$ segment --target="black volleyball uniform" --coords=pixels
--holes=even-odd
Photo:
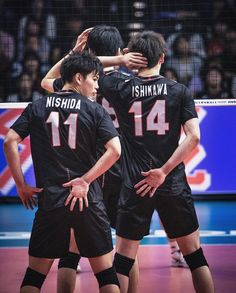
[[[117,210],[122,181],[121,180],[120,160],[118,160],[100,179],[101,184],[103,193],[104,202],[107,210],[107,214],[110,220],[111,227],[115,229],[116,225]],[[119,124],[117,120],[116,114],[114,110],[109,103],[98,90],[97,103],[103,106],[103,108],[107,111],[111,118],[113,122],[114,126],[119,133]],[[64,84],[61,78],[54,80],[53,87],[54,91],[58,91],[62,89]],[[111,70],[106,72],[110,74],[110,75],[121,78],[125,79],[129,76],[116,70]],[[99,156],[103,153],[104,149],[102,146],[98,150],[98,154]]]
[[[66,199],[70,192],[70,188],[65,188],[61,185],[70,180],[83,175],[97,162],[96,152],[98,141],[104,145],[111,139],[118,135],[108,114],[101,106],[85,97],[69,91],[56,92],[28,105],[22,114],[11,127],[23,138],[30,135],[31,149],[36,181],[36,185],[44,189],[38,196],[38,210],[35,216],[29,247],[29,254],[36,257],[58,258],[66,255],[69,249],[70,227],[74,227],[76,241],[82,257],[94,257],[102,255],[112,250],[112,243],[109,220],[102,200],[103,198],[101,187],[97,180],[90,184],[88,195],[89,207],[79,213],[78,204],[72,213],[64,205]]]
[[[121,171],[123,184],[120,196],[116,230],[118,235],[127,239],[140,240],[149,232],[151,218],[154,210],[157,209],[162,222],[168,236],[172,238],[188,235],[198,228],[198,223],[191,195],[191,191],[186,179],[184,164],[180,164],[169,173],[165,181],[157,190],[153,198],[148,197],[150,196],[141,197],[137,195],[133,186],[142,179],[141,171],[147,171],[153,168],[159,168],[165,164],[178,146],[181,130],[181,126],[188,120],[197,117],[194,101],[188,89],[183,85],[159,75],[146,78],[140,77],[119,78],[106,74],[99,79],[99,85],[101,93],[110,103],[114,107],[119,122],[122,139],[122,146]]]

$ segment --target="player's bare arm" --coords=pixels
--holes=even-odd
[[[12,175],[16,183],[17,191],[20,198],[24,207],[28,209],[28,208],[33,209],[35,205],[36,207],[37,205],[37,201],[34,197],[37,193],[42,191],[44,189],[40,188],[34,187],[27,185],[24,179],[23,173],[21,168],[19,152],[18,151],[18,145],[22,140],[22,138],[12,129],[10,129],[7,134],[4,141],[4,150],[7,162],[10,169]]]
[[[72,50],[72,51],[81,52],[83,51],[87,42],[87,39],[90,32],[93,28],[94,27],[91,27],[87,29],[82,32],[78,37],[75,45],[73,49]]]
[[[79,199],[79,204],[80,210],[82,212],[84,204],[87,208],[88,204],[87,194],[89,189],[89,185],[96,179],[104,173],[119,159],[121,152],[121,148],[120,141],[118,137],[114,137],[107,142],[105,146],[106,150],[105,152],[91,169],[85,174],[81,178],[77,178],[62,185],[65,187],[71,187],[70,193],[65,203],[67,206],[71,201],[70,210],[72,211],[74,207],[77,200]]]
[[[186,159],[186,158],[193,150],[198,144],[200,140],[200,131],[197,117],[189,120],[183,125],[183,129],[186,136],[182,143],[178,147],[167,162],[160,168],[151,170],[147,172],[142,172],[142,175],[146,177],[134,186],[138,190],[136,191],[140,196],[144,196],[149,193],[150,197],[152,197],[159,186],[164,182],[165,178],[175,167]]]
[[[115,66],[119,65],[123,65],[129,69],[139,69],[145,67],[147,67],[147,60],[146,58],[142,56],[142,54],[134,52],[130,52],[128,53],[123,55],[113,56],[100,56],[98,57],[104,67]]]
[[[54,80],[61,77],[60,72],[61,63],[62,63],[64,59],[68,57],[71,53],[76,52],[81,52],[83,51],[86,44],[88,35],[92,28],[87,28],[89,29],[84,30],[78,37],[75,45],[73,49],[64,57],[55,64],[48,72],[41,82],[41,87],[46,90],[50,92],[54,92],[53,85]]]

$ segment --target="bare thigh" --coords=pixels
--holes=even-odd
[[[112,267],[113,263],[113,256],[112,251],[108,253],[98,257],[90,258],[88,259],[90,263],[92,269],[94,273],[95,274]]]
[[[178,244],[183,255],[187,255],[190,254],[200,248],[200,240],[199,235],[199,231],[197,228],[197,230],[190,234],[186,236],[176,238],[176,240]]]
[[[31,256],[29,256],[29,267],[34,270],[42,274],[47,275],[54,261],[54,259],[42,258],[35,257]]]

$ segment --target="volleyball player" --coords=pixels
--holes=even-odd
[[[116,27],[101,25],[85,30],[79,37],[73,51],[82,51],[86,42],[87,42],[87,48],[92,53],[98,56],[114,56],[121,57],[121,60],[110,58],[101,59],[107,64],[112,64],[122,63],[128,66],[145,66],[146,62],[140,55],[142,54],[131,53],[125,56],[121,55],[121,49],[123,46],[123,42],[120,34]],[[105,176],[102,177],[101,183],[103,190],[104,203],[105,203],[107,209],[107,213],[111,223],[111,227],[115,229],[117,208],[118,204],[119,194],[121,187],[121,178],[119,161],[106,172]],[[74,287],[75,277],[75,271],[68,267],[68,263],[73,262],[78,263],[80,259],[80,255],[70,253],[65,258],[60,259],[58,267],[58,291],[63,292],[60,288],[63,288],[65,283]],[[43,79],[41,84],[43,88],[51,92],[59,90],[63,87],[63,81],[60,77],[60,68],[62,60],[56,63]],[[105,108],[110,115],[117,130],[119,127],[114,110],[109,105],[106,99],[98,93],[97,102],[99,103]],[[138,268],[136,264],[132,271],[132,277],[129,290],[129,293],[136,292],[137,288]],[[105,71],[121,78],[126,78],[127,75],[122,74],[110,66]],[[98,151],[101,155],[102,150],[100,147]]]
[[[183,161],[199,143],[200,133],[197,116],[193,99],[188,89],[183,85],[167,79],[159,74],[166,50],[164,40],[161,35],[147,30],[132,37],[128,47],[130,51],[138,52],[148,59],[148,67],[139,69],[137,77],[130,77],[125,80],[108,74],[103,75],[99,80],[99,90],[115,109],[120,127],[122,139],[122,152],[121,163],[123,180],[118,210],[116,228],[117,237],[116,252],[114,262],[120,283],[122,292],[127,292],[128,288],[129,274],[136,257],[140,241],[148,233],[153,212],[157,210],[168,237],[176,239],[187,263],[192,273],[193,282],[196,292],[214,292],[212,277],[199,240],[199,226],[191,195],[191,191],[186,179]],[[179,146],[181,126],[187,136]]]
[[[101,292],[119,292],[119,283],[112,262],[112,250],[113,250],[110,225],[102,198],[102,192],[99,184],[96,179],[110,168],[120,156],[120,144],[118,135],[107,112],[99,105],[91,100],[96,99],[98,75],[101,69],[99,60],[86,54],[73,53],[61,63],[61,73],[64,83],[62,91],[47,95],[43,98],[29,105],[11,127],[5,138],[4,147],[6,158],[13,177],[16,183],[18,193],[24,206],[31,209],[35,203],[34,193],[38,193],[38,211],[36,212],[29,245],[29,264],[21,288],[21,293],[34,292],[39,292],[54,259],[66,256],[72,247],[78,254],[78,248],[82,256],[89,258],[90,264],[96,276]],[[34,166],[37,188],[27,185],[24,179],[20,164],[18,144],[30,134],[32,158]],[[103,144],[106,150],[102,156],[97,160],[96,146],[98,141]],[[73,262],[69,264],[73,268]]]
[[[93,28],[88,34],[87,44],[86,45],[89,50],[97,56],[113,56],[120,55],[123,44],[122,38],[117,28],[110,26],[102,25],[98,25]],[[108,215],[111,221],[113,229],[115,226],[117,210],[119,196],[119,192],[121,188],[121,183],[120,164],[116,163],[106,174],[104,178],[103,187],[104,199],[106,204]],[[171,252],[171,266],[176,267],[182,267],[187,268],[188,266],[185,261],[181,252],[175,239],[169,239],[168,237],[168,241]],[[108,112],[113,120],[115,126],[119,127],[119,124],[114,110],[109,103],[102,95],[98,94],[97,102],[103,105],[103,106]],[[113,67],[110,67],[103,70],[111,75],[126,79],[127,79],[127,74],[121,73]]]

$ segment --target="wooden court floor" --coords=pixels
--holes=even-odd
[[[140,280],[139,293],[194,293],[191,279],[191,275],[189,269],[179,268],[170,268],[169,246],[165,245],[156,245],[154,246],[141,246],[139,252],[140,274]],[[236,293],[236,245],[203,245],[206,256],[211,267],[215,284],[216,292],[223,293]],[[12,293],[19,292],[19,288],[23,278],[25,269],[27,265],[27,248],[0,248],[0,255],[1,262],[0,269],[0,293]],[[93,293],[98,292],[97,283],[86,259],[81,260],[82,273],[77,274],[76,288],[75,292],[86,293]],[[56,285],[57,263],[56,260],[42,288],[42,293],[56,292]]]
[[[200,233],[202,245],[209,264],[211,268],[216,289],[216,293],[236,293],[236,201],[198,201],[195,203],[200,225]],[[28,259],[27,250],[34,213],[34,212],[26,210],[19,204],[0,204],[0,293],[14,293],[18,292],[27,266]],[[166,236],[160,225],[157,214],[154,215],[149,236],[145,237],[139,251],[140,276],[139,293],[192,293],[194,292],[189,269],[170,267],[170,251],[166,240]],[[77,275],[76,289],[75,292],[82,293],[94,293],[98,292],[97,283],[86,259],[82,259],[81,264],[82,272]],[[42,288],[42,293],[52,293],[56,292],[57,261],[56,260]]]

